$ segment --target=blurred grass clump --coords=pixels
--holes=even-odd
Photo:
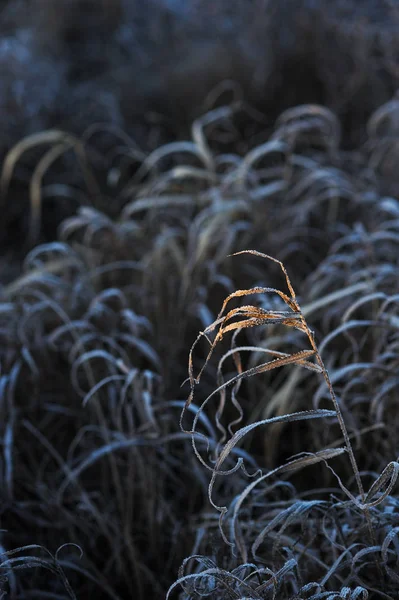
[[[0,598],[145,598],[287,600],[396,600],[399,588],[399,264],[399,101],[397,95],[397,8],[392,2],[254,2],[217,6],[204,0],[188,3],[184,11],[154,0],[146,8],[137,2],[103,2],[96,12],[93,2],[63,0],[55,12],[47,2],[20,0],[1,4],[0,74],[2,123],[0,197],[3,218],[0,227],[0,477],[1,483]],[[38,86],[37,73],[52,86]]]

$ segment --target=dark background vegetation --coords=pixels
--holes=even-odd
[[[398,396],[399,98],[399,6],[395,0],[232,0],[228,2],[205,0],[1,0],[0,5],[0,388],[1,598],[165,598],[170,587],[170,598],[355,600],[399,598]],[[279,265],[252,255],[228,256],[251,248],[282,260],[286,267],[302,311],[277,293],[233,298],[227,320],[212,327],[225,297],[237,290],[263,285],[290,293]],[[189,351],[199,332],[207,329],[211,344],[218,328],[248,317],[250,326],[237,335],[234,327],[219,339],[197,385],[193,382],[208,356],[204,338],[193,350],[191,380],[195,393],[181,423],[180,416],[190,392],[187,371]],[[271,359],[295,354],[291,364],[257,374],[266,352]],[[299,313],[313,331],[321,354],[296,354],[310,348]],[[256,375],[224,388],[222,383],[251,367]],[[295,468],[281,468],[251,487],[252,481],[296,459]],[[246,430],[246,426],[273,418],[278,420]],[[283,416],[306,412],[306,420]],[[218,506],[227,509],[220,527]],[[330,397],[327,371],[337,398]]]

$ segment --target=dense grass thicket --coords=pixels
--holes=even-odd
[[[396,1],[194,1],[180,2],[124,0],[7,0],[0,3],[0,204],[0,599],[43,599],[318,600],[399,600],[399,108],[399,16]]]

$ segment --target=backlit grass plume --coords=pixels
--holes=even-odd
[[[391,496],[399,474],[399,460],[390,461],[366,492],[342,411],[312,332],[303,314],[285,267],[279,260],[252,250],[236,253],[254,255],[277,263],[283,272],[288,292],[269,287],[256,287],[231,293],[227,296],[217,317],[199,336],[191,348],[189,362],[189,380],[191,391],[181,417],[181,428],[191,434],[194,452],[202,465],[210,471],[209,498],[212,507],[220,513],[219,526],[221,535],[235,568],[231,571],[218,566],[213,559],[198,555],[186,561],[181,570],[179,579],[169,591],[169,597],[178,584],[185,590],[183,597],[199,597],[204,593],[214,598],[240,597],[253,598],[298,598],[369,598],[369,593],[381,591],[381,597],[394,598],[399,580],[393,566],[399,559],[395,540],[399,527],[389,528],[392,521],[389,506],[397,506],[397,500]],[[332,407],[284,414],[244,424],[249,407],[241,386],[248,379],[288,365],[308,369],[316,376],[322,376]],[[319,418],[321,428],[332,427],[331,421],[338,421],[343,445],[303,451],[272,470],[254,469],[254,463],[241,448],[256,429],[269,427],[278,424],[285,425]],[[238,345],[238,335],[248,329],[261,326],[293,328],[304,334],[310,348],[290,353],[273,350],[265,346]],[[338,486],[336,491],[303,489],[297,498],[289,481],[290,475],[319,463],[323,464],[332,474]],[[187,409],[196,399],[196,389],[214,353],[226,337],[231,337],[230,349],[222,353],[217,365],[217,387],[199,403],[189,432],[184,425]],[[212,416],[221,439],[208,439],[208,453],[203,456],[197,446],[198,428],[204,413]],[[248,304],[230,309],[230,303],[236,299],[265,294],[277,295],[285,307],[279,310]],[[215,487],[220,498],[225,487],[220,480],[236,477],[241,470],[241,484],[227,507],[214,500]],[[349,459],[355,489],[342,480],[329,462],[344,455]],[[198,375],[194,374],[193,356],[202,338],[206,340],[210,347]],[[291,490],[292,500],[262,504],[263,496],[284,486]],[[242,356],[247,353],[271,357],[268,361],[249,368],[243,366]],[[361,539],[348,541],[348,521],[339,523],[343,514],[348,518],[358,521],[356,527]],[[331,553],[321,560],[315,556],[326,542],[333,544],[335,538],[336,557]],[[300,573],[310,569],[314,574],[318,573],[317,579],[302,586]],[[236,373],[226,372],[228,360],[232,361]],[[194,572],[184,573],[189,565],[196,565]],[[332,591],[338,584],[345,584],[341,591]],[[367,560],[367,572],[359,573]],[[253,479],[249,484],[242,483],[246,478]],[[201,432],[201,437],[206,439],[206,432]]]

